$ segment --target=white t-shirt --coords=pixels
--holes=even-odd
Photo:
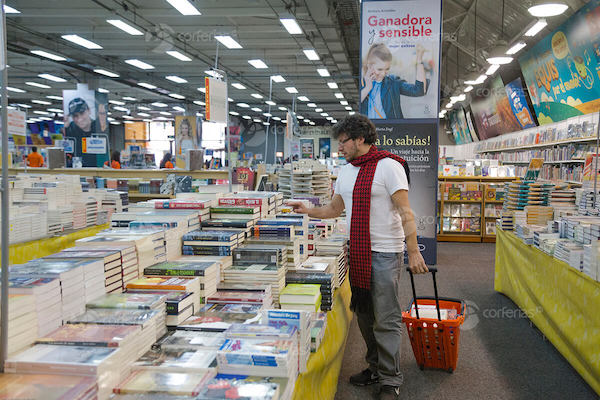
[[[390,158],[384,158],[378,162],[373,179],[371,194],[370,219],[371,250],[379,252],[404,252],[404,235],[401,217],[393,203],[391,197],[397,190],[409,190],[408,182],[404,168],[400,163]],[[346,211],[348,228],[350,227],[352,214],[352,197],[354,187],[360,168],[347,163],[339,172],[335,188],[335,194],[339,194],[343,199]]]

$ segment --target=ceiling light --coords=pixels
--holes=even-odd
[[[44,84],[43,84],[35,82],[25,82],[25,84],[36,87],[46,89],[48,89],[52,87]],[[13,90],[13,91],[18,92],[17,90]]]
[[[524,35],[529,37],[533,37],[534,36],[538,33],[545,27],[547,26],[547,23],[545,19],[539,19],[530,29],[526,31]]]
[[[237,106],[243,108],[249,108],[250,106],[248,104],[244,103],[237,103]]]
[[[156,107],[167,107],[168,105],[164,103],[160,102],[155,102],[150,104]]]
[[[293,94],[298,93],[298,90],[294,87],[286,87],[285,90],[289,93]]]
[[[179,94],[173,93],[169,93],[169,96],[176,99],[185,99],[185,96]]]
[[[275,121],[281,121],[281,118],[279,117],[275,117],[277,116],[271,118]]]
[[[138,82],[137,85],[151,90],[156,89],[156,86],[149,83],[143,82]]]
[[[240,90],[245,90],[246,88],[243,84],[239,83],[233,83],[232,86],[233,87]]]
[[[253,118],[247,115],[245,115],[241,117],[244,119],[245,119],[249,120]]]
[[[130,101],[137,101],[137,98],[132,97],[128,96],[123,97],[123,100]]]
[[[228,102],[234,102],[235,100],[229,97],[228,98]]]
[[[201,117],[203,116],[203,114],[199,112],[198,113],[197,111],[196,116]]]
[[[492,65],[499,64],[497,65],[502,65],[511,63],[513,60],[513,58],[511,57],[502,56],[498,57],[493,57],[487,58],[487,62]]]
[[[316,125],[316,123],[311,121],[310,124],[312,126]]]
[[[109,93],[110,91],[106,89],[102,88],[98,88],[97,91],[101,93]]]
[[[47,101],[39,100],[31,100],[32,103],[44,105],[51,105],[52,103]]]
[[[238,113],[234,111],[230,111],[229,114],[235,116],[239,116],[239,113]]]
[[[350,115],[355,115],[356,112],[355,111],[351,111],[347,114]]]
[[[272,114],[267,112],[268,113],[263,113],[263,116],[268,117],[272,117]]]
[[[134,119],[134,117],[129,115],[123,115],[123,118],[126,119],[131,120],[129,119]]]
[[[319,114],[324,117],[328,117],[330,115],[328,113],[322,112],[324,113]]]
[[[299,115],[296,116],[298,120],[302,120],[305,118],[303,116]]]
[[[337,83],[333,82],[328,82],[327,84],[329,88],[334,89],[338,89],[338,87]]]
[[[137,115],[144,117],[150,117],[151,115],[147,113],[142,112],[138,112]]]
[[[440,112],[439,114],[439,118],[442,119],[445,117],[445,113]]]
[[[17,93],[24,93],[27,91],[17,88],[11,87],[7,87],[7,90],[10,91]],[[32,85],[35,86],[37,85]]]
[[[549,2],[547,3],[539,4],[528,8],[528,12],[535,17],[548,17],[560,15],[564,13],[568,9],[568,5],[560,2]]]
[[[174,106],[173,109],[180,112],[184,112],[186,111],[185,108],[178,106]]]
[[[102,46],[99,45],[80,36],[73,34],[69,34],[71,35],[62,35],[61,37],[66,40],[86,48],[89,49],[102,49]]]
[[[335,97],[339,99],[343,99],[344,97],[343,93],[339,92],[337,92],[336,94],[335,92]]]
[[[35,110],[34,112],[33,110],[33,113],[41,115],[48,115],[51,113],[44,111]]]
[[[205,106],[206,104],[205,102],[198,100],[193,101],[194,104],[202,106]]]
[[[22,108],[30,108],[33,106],[26,104],[18,103],[17,105]],[[62,112],[62,110],[59,110],[59,112]]]
[[[333,117],[329,116],[328,117],[327,115],[326,120],[332,121],[333,119]]]
[[[347,107],[346,105],[345,110],[350,111],[352,110],[352,107],[348,106]]]
[[[303,33],[302,29],[294,18],[280,18],[281,23],[290,34],[294,35]]]
[[[265,104],[272,106],[276,106],[276,103],[270,100],[268,100],[264,102],[267,103]]]
[[[169,80],[179,84],[183,83],[187,83],[189,82],[185,79],[178,76],[166,76],[165,78]]]
[[[470,85],[468,86],[464,89],[464,93],[467,93],[473,90],[473,86]]]
[[[43,50],[31,50],[31,53],[35,54],[39,56],[43,57],[56,61],[64,61],[68,60],[65,57],[51,53],[47,52]]]
[[[201,87],[197,89],[199,91],[203,93],[207,92],[205,91],[207,90],[203,87]]]
[[[262,109],[261,109],[257,107],[254,107],[250,109],[253,111],[258,112],[262,112]]]
[[[496,64],[492,64],[494,65],[491,65],[485,73],[485,74],[489,76],[492,75],[499,69],[500,65]]]
[[[307,58],[312,61],[319,60],[320,58],[316,51],[313,49],[304,49],[303,51]]]
[[[277,108],[281,111],[287,111],[287,108],[282,106],[281,106]]]
[[[109,123],[112,125],[121,125],[121,123],[116,121],[110,121]]]
[[[261,123],[264,125],[267,126],[271,125],[270,124],[270,123],[266,121],[265,121]]]
[[[237,41],[230,36],[228,35],[222,35],[218,36],[215,36],[216,41],[217,40],[229,49],[241,49],[242,47]]]
[[[61,96],[49,95],[45,97],[51,99],[56,100],[63,100],[63,98]]]
[[[330,75],[329,71],[325,68],[318,68],[317,71],[318,72],[320,76],[325,77],[329,77]]]
[[[7,5],[4,5],[4,10],[5,14],[20,14],[21,12],[14,8]]]
[[[251,93],[251,96],[258,99],[262,99],[263,97],[263,96],[257,93],[253,93],[252,95]]]
[[[145,62],[138,59],[129,59],[125,60],[125,64],[126,63],[133,66],[143,70],[147,70],[154,69],[154,66],[151,65]]]
[[[260,119],[256,118],[252,120],[257,123],[261,123],[263,121]]]
[[[192,61],[192,58],[178,51],[172,50],[168,51],[165,53],[181,61],[185,61],[187,62]]]
[[[309,102],[310,100],[305,96],[299,96],[297,99],[304,102]]]
[[[119,106],[116,106],[112,108],[117,111],[128,112],[129,110],[127,108]]]
[[[63,78],[53,75],[45,73],[41,74],[38,74],[38,77],[55,82],[66,82],[67,80]]]
[[[476,80],[472,80],[464,81],[465,84],[472,85],[478,85],[482,83],[487,79],[487,75],[483,74],[484,75],[480,75]]]
[[[187,0],[167,0],[168,3],[176,9],[183,15],[189,16],[190,15],[201,15],[201,13]]]
[[[323,109],[321,108],[316,108],[314,111],[318,113],[323,112]]]
[[[144,106],[138,106],[138,110],[150,111],[151,109],[151,108]]]
[[[282,83],[286,81],[284,77],[281,75],[273,75],[272,77],[271,75],[271,80],[274,82],[278,83]]]
[[[165,111],[162,111],[158,112],[162,115],[168,116],[173,115],[169,112]]]
[[[107,76],[112,78],[116,78],[119,77],[119,74],[103,69],[97,68],[99,69],[96,69],[92,70],[96,73]]]
[[[344,100],[340,101],[340,104],[344,106],[347,106],[348,105],[348,101]]]
[[[132,26],[119,19],[108,19],[110,20],[106,20],[106,22],[131,35],[137,36],[141,36],[145,34],[144,33]]]
[[[253,60],[248,60],[248,63],[257,69],[267,69],[268,67],[262,60],[258,59],[251,59]]]
[[[125,102],[120,101],[116,100],[109,100],[108,103],[118,105],[125,105]]]
[[[448,103],[445,107],[445,108],[450,109],[452,108],[454,104],[452,103]]]
[[[518,42],[509,49],[506,53],[508,55],[513,55],[517,53],[526,46],[526,43],[524,42]]]

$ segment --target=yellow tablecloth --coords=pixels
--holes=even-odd
[[[334,398],[337,388],[338,379],[344,354],[344,350],[351,320],[353,315],[349,308],[351,292],[348,278],[336,292],[333,310],[328,313],[326,330],[324,338],[318,351],[311,354],[308,363],[308,371],[300,375],[296,382],[293,400],[326,400]]]
[[[600,284],[581,272],[531,246],[526,245],[512,233],[498,229],[496,240],[495,279],[495,290],[508,296],[518,305],[596,392],[600,395]]]
[[[74,246],[76,240],[86,237],[93,236],[100,231],[109,228],[109,223],[104,225],[94,226],[79,230],[75,232],[61,236],[48,238],[9,246],[9,264],[21,264],[36,258],[44,257],[61,251],[66,248]]]

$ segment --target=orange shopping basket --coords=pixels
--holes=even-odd
[[[413,294],[413,300],[407,311],[402,312],[402,321],[405,323],[417,364],[422,369],[426,368],[441,369],[452,373],[456,368],[457,362],[460,331],[460,326],[465,320],[465,305],[463,301],[451,298],[438,297],[436,278],[437,267],[428,267],[432,274],[435,297],[417,297],[412,273],[408,267]],[[437,318],[419,318],[419,306],[426,306],[430,308],[435,305],[437,313]],[[456,311],[456,317],[442,320],[440,309]],[[413,303],[416,317],[412,316]]]

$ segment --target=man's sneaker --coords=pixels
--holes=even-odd
[[[351,384],[358,386],[365,386],[377,383],[379,382],[379,378],[377,373],[372,372],[371,370],[367,368],[361,372],[351,376],[349,380]]]
[[[379,396],[379,400],[399,400],[400,398],[400,388],[397,386],[382,385]]]

